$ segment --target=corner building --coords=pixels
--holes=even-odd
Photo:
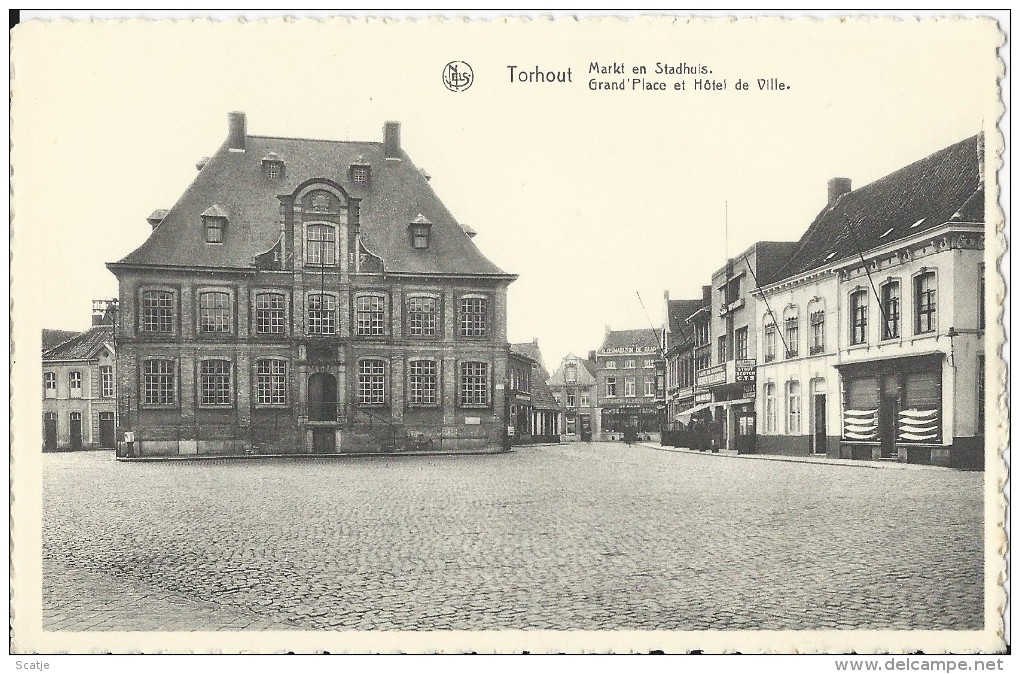
[[[136,451],[146,455],[397,451],[425,446],[446,452],[496,446],[502,441],[509,346],[506,339],[506,289],[516,277],[497,268],[474,246],[474,231],[457,222],[401,147],[399,124],[386,123],[383,142],[345,142],[247,135],[244,113],[230,113],[228,139],[213,156],[198,162],[199,174],[172,209],[155,211],[149,219],[153,232],[138,249],[109,267],[119,280],[120,308],[117,325],[120,432],[134,432]]]

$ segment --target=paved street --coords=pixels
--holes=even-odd
[[[980,629],[983,604],[981,474],[938,469],[894,470],[733,459],[599,443],[523,449],[504,455],[470,456],[116,463],[111,454],[95,452],[44,455],[44,628],[57,630],[328,629],[354,630],[537,629]]]

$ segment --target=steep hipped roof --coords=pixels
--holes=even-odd
[[[607,332],[600,350],[612,349],[629,347],[644,348],[654,348],[658,349],[659,346],[657,334],[650,328],[643,329],[621,330],[615,330]]]
[[[113,326],[109,325],[95,326],[84,332],[80,333],[44,351],[42,355],[43,360],[92,360],[104,345],[113,343],[114,335]]]
[[[386,159],[384,143],[314,140],[247,135],[243,152],[230,150],[225,142],[206,164],[149,238],[118,264],[253,269],[255,256],[270,250],[280,238],[278,195],[293,193],[300,184],[317,177],[339,183],[352,198],[361,198],[361,229],[364,246],[382,258],[388,272],[487,275],[507,275],[484,256],[435,193],[427,180],[401,149],[400,160]],[[206,244],[201,215],[215,205],[229,216],[222,244]],[[430,246],[419,250],[410,245],[406,227],[419,213],[432,222]],[[270,180],[263,175],[262,158],[276,152],[286,166],[278,179]],[[348,172],[351,164],[371,164],[372,170],[370,184],[353,183]]]
[[[42,329],[41,347],[44,352],[49,349],[54,347],[63,342],[66,341],[79,334],[78,331],[61,330],[51,329]]]
[[[833,261],[858,254],[858,249],[865,251],[916,235],[949,222],[984,222],[984,204],[979,169],[983,144],[980,135],[961,141],[838,198],[834,205],[829,205],[819,214],[798,243],[796,252],[772,281],[777,281],[824,266]]]

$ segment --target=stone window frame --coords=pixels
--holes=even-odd
[[[178,287],[162,284],[148,284],[139,286],[137,293],[137,309],[136,313],[138,334],[148,336],[157,336],[169,338],[176,338],[180,335],[179,323],[180,312],[179,307],[180,292]],[[146,294],[151,293],[166,293],[170,295],[169,307],[162,307],[169,309],[169,322],[170,330],[146,330],[145,300]]]
[[[227,218],[220,216],[202,216],[204,235],[204,241],[206,244],[219,245],[223,245],[225,238],[225,231],[227,227]]]
[[[605,369],[609,370],[609,369],[613,370],[617,370],[617,361],[613,359],[605,361]]]
[[[43,371],[43,397],[47,399],[57,399],[57,373],[51,370]],[[48,394],[52,390],[52,395]]]
[[[81,369],[68,370],[68,398],[79,399],[83,398],[84,380],[84,375]],[[78,386],[74,386],[72,383],[76,376]],[[77,391],[77,395],[75,395],[75,391]]]
[[[250,334],[259,338],[289,337],[292,331],[291,314],[291,294],[289,289],[268,287],[257,287],[251,289],[250,328]],[[259,296],[272,295],[283,296],[283,315],[282,332],[260,332],[259,327],[259,311],[258,302]]]
[[[492,364],[487,361],[469,358],[464,358],[457,361],[457,399],[458,407],[465,409],[489,409],[493,406],[492,384]],[[483,386],[473,388],[471,392],[475,393],[482,391],[485,397],[484,402],[469,402],[465,400],[467,392],[465,388],[467,377],[478,377],[477,372],[473,374],[465,372],[465,367],[470,365],[482,365],[484,369],[482,375],[484,379]]]
[[[802,403],[803,395],[799,379],[791,379],[786,382],[784,387],[786,430],[786,435],[802,435],[803,425]],[[793,390],[793,385],[796,385],[796,394]]]
[[[879,334],[879,342],[887,342],[896,341],[902,339],[903,333],[903,309],[904,305],[903,296],[903,285],[900,277],[890,277],[879,284],[879,295],[882,305],[880,306],[881,322]],[[895,334],[887,335],[887,328],[888,308],[886,305],[886,289],[894,286],[897,288],[897,308],[895,329]]]
[[[263,355],[253,358],[252,369],[252,385],[253,401],[256,409],[280,409],[289,408],[292,400],[290,383],[291,367],[290,358],[276,355]],[[270,377],[271,386],[272,378],[280,375],[272,372],[262,376],[259,371],[260,364],[271,362],[283,364],[283,384],[284,402],[260,402],[260,376]],[[270,386],[271,396],[275,389]]]
[[[807,336],[808,340],[808,355],[814,355],[825,353],[827,340],[825,332],[826,320],[826,309],[825,300],[820,297],[814,297],[807,303],[806,310],[808,319],[807,323],[809,328]],[[820,345],[815,343],[816,330],[815,326],[819,326],[818,329],[821,339]]]
[[[617,398],[617,382],[615,376],[607,376],[604,383],[605,387],[605,398]],[[610,394],[610,390],[612,391]]]
[[[340,224],[322,220],[310,220],[303,223],[303,242],[304,256],[303,263],[305,267],[318,268],[331,268],[340,266],[341,239]],[[312,246],[310,246],[312,229],[321,228],[325,231],[332,231],[332,262],[322,262],[322,253],[329,250],[328,246],[321,245],[316,247],[319,252],[319,261],[312,261],[311,256]],[[315,239],[316,242],[329,243],[326,239]]]
[[[764,434],[769,434],[774,435],[778,433],[779,401],[777,394],[777,387],[775,382],[771,380],[765,380],[763,388],[763,413],[765,420],[764,429]],[[770,412],[770,400],[771,402],[771,415]]]
[[[417,339],[441,339],[443,335],[443,306],[442,293],[438,291],[424,290],[420,291],[416,290],[405,293],[403,303],[404,321],[404,333],[406,337]],[[424,299],[431,299],[435,305],[433,330],[431,334],[414,334],[411,330],[411,318],[410,301]]]
[[[442,399],[442,361],[438,358],[431,356],[412,356],[407,359],[406,372],[406,396],[405,403],[408,408],[436,408],[441,407]],[[433,368],[433,385],[431,391],[433,400],[414,400],[415,394],[418,389],[414,386],[412,377],[419,376],[429,376],[422,374],[415,374],[414,369],[415,364],[424,362],[431,363]],[[422,391],[427,391],[423,386]]]
[[[196,407],[200,409],[230,409],[236,407],[236,369],[234,359],[230,356],[214,354],[200,356],[195,362],[195,397]],[[227,402],[206,402],[204,398],[205,392],[203,377],[207,376],[203,370],[204,364],[213,362],[227,362]],[[222,376],[222,373],[213,373],[217,376]]]
[[[354,374],[355,378],[355,398],[358,407],[369,408],[384,408],[388,406],[391,398],[389,389],[390,381],[390,364],[388,358],[381,355],[365,355],[357,358]],[[382,377],[381,390],[381,400],[370,399],[366,402],[363,396],[363,391],[366,390],[362,378],[363,376]],[[363,365],[368,362],[382,363],[382,372],[362,373]]]
[[[869,319],[870,297],[866,288],[858,284],[848,292],[848,326],[850,330],[849,337],[851,347],[869,344]],[[858,322],[858,309],[863,309],[863,317],[859,326]],[[854,299],[863,297],[863,301]],[[857,334],[860,326],[860,337]]]
[[[114,398],[116,394],[116,390],[114,378],[114,369],[112,365],[99,365],[100,395],[101,398]],[[109,385],[107,388],[107,382]]]
[[[776,360],[778,351],[777,347],[778,327],[774,318],[771,312],[766,312],[763,317],[762,328],[762,345],[763,361],[767,364]]]
[[[923,267],[911,275],[911,293],[913,334],[917,337],[924,337],[938,334],[940,317],[939,304],[939,281],[937,269],[930,267]],[[933,288],[930,292],[934,293],[934,299],[930,313],[933,315],[933,325],[929,329],[921,330],[922,308],[919,299],[919,285],[922,279],[928,277],[933,278]]]
[[[637,364],[637,359],[633,358],[625,359],[623,367],[625,369],[636,369],[637,367],[636,362]]]
[[[327,335],[335,335],[339,334],[339,297],[337,292],[328,290],[311,289],[304,292],[304,334],[308,336]],[[333,302],[333,332],[311,331],[311,321],[310,317],[311,307],[311,297],[322,296],[330,297]]]
[[[351,296],[353,321],[352,330],[353,336],[361,338],[381,338],[388,337],[391,332],[390,308],[391,304],[389,294],[381,290],[356,290]],[[378,322],[379,332],[362,332],[360,316],[363,312],[359,307],[360,300],[370,298],[382,300],[382,308],[380,313],[373,310],[365,310],[364,313],[372,314],[381,313],[381,317]],[[374,329],[374,319],[370,319],[369,327]]]
[[[180,409],[181,404],[180,387],[181,382],[180,371],[180,359],[175,356],[169,356],[161,354],[145,355],[139,359],[138,365],[139,407],[143,409]],[[168,374],[172,379],[171,393],[174,399],[170,402],[146,402],[146,364],[150,362],[165,362],[171,365],[169,373],[157,373],[153,376],[164,376]]]
[[[656,383],[654,378],[647,378],[643,380],[643,397],[654,397],[656,392]]]
[[[785,341],[785,358],[790,359],[798,357],[800,353],[799,349],[800,337],[800,324],[799,320],[800,316],[799,306],[791,303],[784,308],[783,313],[783,334]]]
[[[491,332],[490,326],[491,320],[491,299],[489,295],[481,293],[464,293],[457,296],[457,334],[461,339],[480,340],[489,339]],[[481,300],[481,311],[468,311],[467,302]],[[480,320],[473,323],[468,323],[468,316],[481,316]]]
[[[193,300],[194,304],[194,317],[195,323],[194,328],[196,336],[201,339],[212,339],[235,336],[236,332],[236,290],[230,286],[209,285],[196,287]],[[202,300],[203,296],[211,294],[227,294],[227,300],[226,314],[227,318],[227,331],[203,331],[203,313]],[[213,307],[218,311],[221,307]]]

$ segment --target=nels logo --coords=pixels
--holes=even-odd
[[[445,65],[443,72],[443,82],[447,89],[454,92],[464,91],[472,86],[474,79],[473,71],[470,65],[463,61],[453,61]]]

